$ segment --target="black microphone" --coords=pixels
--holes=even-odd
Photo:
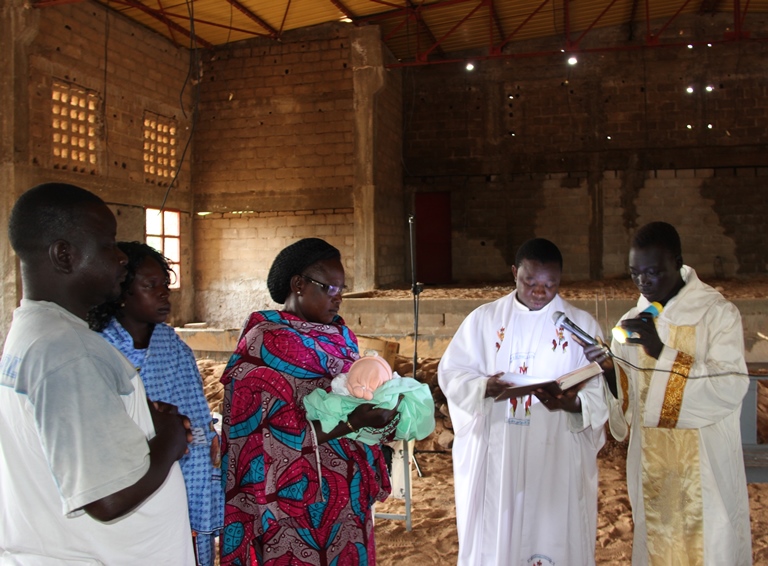
[[[556,326],[561,326],[580,338],[580,339],[589,344],[598,345],[598,341],[574,323],[561,311],[557,311],[553,313],[552,320]]]

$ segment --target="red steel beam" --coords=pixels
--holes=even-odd
[[[174,33],[173,28],[168,25],[168,33],[174,45],[180,45]],[[156,0],[158,12],[164,16],[166,16],[164,8],[160,0]],[[189,10],[193,10],[193,4],[188,4],[188,10],[190,21],[193,16],[193,12],[190,13]],[[190,23],[190,32],[192,28]]]
[[[506,36],[501,21],[499,20],[497,12],[495,8],[495,4],[493,0],[490,0],[489,7],[493,24],[491,24],[496,26],[496,30],[498,34],[500,39]],[[491,44],[493,47],[493,30],[491,30]]]
[[[549,0],[543,0],[539,6],[532,12],[528,16],[513,32],[502,41],[498,48],[500,50],[526,25],[545,5],[549,3]]]
[[[287,18],[288,13],[290,9],[291,4],[291,0],[288,0],[286,7],[281,24],[280,28],[278,32],[278,38],[280,34],[281,35],[284,29],[284,25]]]
[[[277,37],[277,30],[276,30],[266,22],[243,5],[237,0],[225,0],[228,2],[235,8],[250,19],[266,30],[271,37]]]
[[[474,62],[495,59],[518,59],[542,57],[561,55],[561,50],[548,50],[535,52],[492,54],[467,58],[460,57],[422,62],[417,61],[386,64],[386,68],[412,67],[424,65],[455,64],[462,64],[470,60]],[[644,49],[663,48],[683,48],[689,45],[704,46],[732,43],[739,39],[724,39],[715,41],[679,42],[675,43],[652,45],[634,45],[581,49],[579,53],[593,53],[635,51]],[[768,38],[754,38],[749,41],[768,41]]]
[[[187,37],[191,39],[192,35],[190,31],[171,20],[164,14],[141,3],[136,0],[112,0],[113,2],[126,5],[137,9],[147,14]],[[214,45],[202,38],[196,33],[193,41],[208,49],[213,49]],[[187,16],[179,16],[182,18],[187,19]]]
[[[329,0],[344,16],[354,21],[355,17],[352,11],[348,8],[339,0]]]
[[[690,2],[692,0],[685,0],[676,12],[670,18],[659,30],[656,34],[649,33],[646,41],[650,44],[655,44],[659,42],[659,38],[662,34],[677,17],[682,11]],[[739,0],[733,0],[737,2]],[[646,0],[647,3],[649,0]]]
[[[480,0],[478,4],[463,18],[457,23],[426,51],[417,55],[417,57],[426,60],[431,52],[435,50],[442,42],[453,34],[460,26],[477,12],[481,8],[485,6],[487,0]]]
[[[733,0],[734,26],[734,33],[737,38],[746,38],[750,36],[749,32],[743,30],[744,23],[749,7],[750,0],[747,0],[742,16],[740,0]]]
[[[414,11],[413,12],[416,24],[416,30],[417,52],[418,54],[419,36],[419,24],[421,25],[431,44],[436,45],[437,43],[433,33],[427,23],[423,18],[421,9],[424,5],[414,6],[412,1],[409,0],[409,4]],[[437,45],[438,52],[442,55],[443,54],[442,47]]]
[[[594,27],[600,20],[616,2],[618,0],[612,0],[597,17],[582,33],[573,43],[573,46],[579,47],[578,46],[580,42],[588,32],[592,30]],[[565,0],[566,5],[569,0]],[[686,0],[686,3],[690,1],[691,0]]]
[[[36,8],[42,8],[75,3],[79,3],[84,0],[32,0],[31,5]]]

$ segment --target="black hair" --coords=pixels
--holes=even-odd
[[[267,279],[267,286],[272,300],[279,304],[284,304],[291,292],[290,285],[291,278],[295,275],[303,275],[305,270],[312,265],[320,261],[332,259],[340,259],[341,255],[338,249],[320,238],[306,238],[293,243],[279,252],[272,264]]]
[[[515,265],[518,269],[524,260],[528,260],[537,261],[543,263],[557,263],[562,271],[563,261],[562,255],[558,247],[552,242],[543,238],[534,238],[523,243],[518,250],[515,259]]]
[[[10,244],[22,261],[30,260],[34,254],[44,252],[50,244],[59,239],[67,239],[79,229],[86,204],[105,204],[101,198],[91,192],[76,186],[64,183],[44,183],[36,186],[23,193],[14,205],[9,217],[8,234]]]
[[[675,258],[682,257],[682,252],[681,239],[676,229],[670,224],[665,222],[657,221],[646,224],[637,230],[633,238],[632,243],[632,247],[640,249],[645,249],[651,247],[658,247],[670,251]]]
[[[91,309],[86,317],[91,329],[98,332],[104,329],[112,318],[119,312],[124,304],[124,300],[135,278],[138,268],[147,257],[156,261],[166,273],[166,284],[171,283],[171,276],[173,272],[166,257],[154,248],[144,243],[135,241],[131,242],[118,242],[117,246],[125,253],[128,259],[126,266],[127,274],[121,285],[121,293],[117,299],[103,303]]]

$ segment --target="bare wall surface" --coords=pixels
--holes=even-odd
[[[291,243],[304,237],[321,237],[338,248],[347,274],[354,272],[353,212],[350,208],[276,212],[211,213],[194,220],[196,264],[196,309],[198,320],[220,328],[239,328],[247,315],[252,311],[277,307],[268,294],[266,280],[269,269],[278,252]]]
[[[4,204],[0,217],[3,227],[7,226],[7,214],[18,195],[34,185],[45,182],[63,182],[79,185],[98,194],[118,213],[119,237],[132,240],[144,240],[143,206],[164,206],[182,211],[182,253],[185,266],[184,279],[191,283],[191,230],[190,213],[192,206],[189,154],[184,162],[177,183],[167,196],[167,182],[145,182],[145,143],[143,118],[145,110],[176,120],[179,126],[178,145],[179,154],[190,137],[191,117],[184,114],[192,108],[192,90],[188,88],[182,92],[189,68],[189,51],[97,4],[89,2],[34,8],[15,0],[3,0],[2,5],[2,32],[0,36],[3,72],[0,81],[4,110],[0,115],[0,188]],[[93,128],[93,136],[86,131],[77,131],[87,144],[93,143],[94,162],[85,160],[82,172],[55,160],[53,148],[56,135],[68,134],[63,125],[71,116],[54,113],[54,83],[58,81],[92,93],[96,102],[88,126]],[[3,266],[2,311],[3,333],[20,296],[19,274],[3,229],[0,236],[3,249],[0,258]],[[190,285],[174,296],[173,322],[180,323],[191,319],[193,289]]]
[[[266,275],[276,254],[285,246],[303,237],[321,237],[340,249],[349,289],[366,289],[404,279],[404,235],[401,160],[401,85],[399,72],[384,69],[386,57],[376,26],[358,29],[334,24],[288,33],[279,44],[265,40],[251,40],[219,49],[207,59],[201,99],[200,126],[196,133],[195,170],[195,273],[197,318],[214,326],[239,327],[245,315],[254,310],[274,307],[266,288]]]
[[[516,249],[525,240],[536,235],[553,239],[565,252],[565,276],[574,279],[609,277],[625,273],[628,244],[636,226],[652,220],[668,220],[680,228],[690,263],[704,274],[743,275],[767,272],[768,255],[764,217],[768,212],[766,156],[768,149],[768,46],[763,42],[742,42],[674,49],[630,49],[622,52],[580,53],[578,66],[568,67],[561,56],[478,61],[470,74],[458,62],[404,71],[404,180],[408,195],[421,191],[451,191],[454,281],[472,281],[505,278]],[[687,16],[675,22],[684,37],[693,38],[717,16]],[[766,21],[753,18],[747,25],[752,29],[766,29]],[[552,48],[544,40],[519,49]],[[619,28],[596,31],[601,34],[622,34]]]

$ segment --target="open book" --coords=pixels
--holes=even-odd
[[[501,375],[500,379],[510,384],[495,400],[500,400],[525,396],[538,389],[546,389],[551,395],[556,396],[568,389],[601,373],[602,369],[596,361],[565,374],[553,380],[545,380],[524,374],[508,373]]]

